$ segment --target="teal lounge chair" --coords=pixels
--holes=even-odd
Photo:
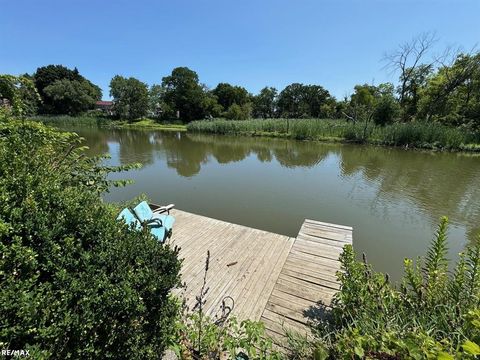
[[[163,226],[161,221],[154,219],[150,219],[152,220],[144,222],[144,225],[147,226],[153,236],[160,242],[164,242],[168,235],[167,229]],[[135,229],[140,230],[142,229],[142,224],[138,218],[127,208],[124,208],[117,218],[117,220],[124,220],[127,224],[131,226],[133,225]]]
[[[174,206],[173,204],[167,206],[161,207],[156,206],[154,211],[147,202],[143,201],[136,206],[133,210],[137,218],[142,222],[146,222],[154,220],[160,220],[162,225],[166,230],[168,238],[172,236],[173,226],[175,219],[169,212]]]

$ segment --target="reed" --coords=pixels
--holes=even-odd
[[[367,143],[381,145],[450,150],[480,151],[480,133],[469,130],[449,127],[435,123],[416,122],[408,123],[397,123],[384,126],[376,126],[372,124],[352,123],[343,120],[321,119],[275,119],[235,121],[219,119],[190,122],[187,126],[188,132],[241,135],[284,137],[302,140],[322,140]]]
[[[47,125],[64,126],[72,126],[76,125],[89,126],[98,127],[96,126],[103,125],[107,124],[112,121],[104,117],[82,116],[76,116],[74,117],[66,115],[60,115],[58,116],[36,116],[31,118],[31,120],[38,121],[43,123]]]

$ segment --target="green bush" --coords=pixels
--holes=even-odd
[[[373,120],[376,125],[381,125],[381,126],[395,122],[394,121],[400,112],[400,108],[398,103],[393,96],[383,96],[379,101],[376,106],[373,113]]]
[[[461,254],[458,263],[450,273],[447,257],[447,219],[443,218],[439,226],[438,231],[425,257],[419,259],[415,262],[409,259],[404,260],[405,274],[399,286],[390,284],[388,276],[375,272],[366,260],[358,261],[351,246],[346,246],[340,258],[342,269],[337,275],[342,288],[335,296],[329,316],[317,324],[317,339],[310,349],[323,348],[324,357],[349,359],[358,358],[398,359],[411,358],[415,359],[434,358],[452,359],[457,358],[467,358],[478,349],[475,346],[479,339],[480,317],[478,308],[480,304],[480,242],[469,247]],[[301,347],[297,344],[296,348],[304,352],[305,347]]]
[[[0,120],[0,349],[29,349],[36,357],[65,359],[74,358],[120,358],[131,359],[158,358],[170,340],[179,308],[169,295],[170,290],[178,284],[180,264],[175,250],[154,240],[149,233],[133,230],[115,220],[117,210],[102,202],[101,195],[111,184],[106,179],[107,174],[115,169],[99,166],[99,159],[90,159],[85,156],[77,135],[70,133],[62,133],[38,123],[11,119],[3,115]]]
[[[177,335],[173,349],[178,356],[183,359],[203,359],[207,360],[226,359],[248,359],[279,360],[284,358],[280,352],[274,349],[273,341],[266,335],[264,323],[247,320],[239,322],[236,317],[231,317],[220,323],[216,320],[205,316],[202,317],[198,312],[187,313],[178,324]]]
[[[251,115],[251,107],[250,103],[248,103],[241,105],[234,103],[227,110],[224,114],[225,118],[229,119],[230,120],[242,120],[249,119]]]

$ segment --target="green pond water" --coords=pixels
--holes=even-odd
[[[401,274],[403,257],[416,257],[424,253],[435,232],[439,217],[446,215],[450,218],[449,239],[449,256],[454,259],[467,243],[473,241],[480,228],[480,157],[466,154],[422,152],[388,148],[262,138],[215,136],[168,132],[102,129],[87,127],[69,128],[84,137],[92,155],[108,153],[112,156],[108,163],[114,165],[141,162],[144,168],[111,177],[133,179],[135,183],[124,188],[114,188],[104,197],[108,201],[124,201],[144,193],[155,203],[175,203],[179,209],[235,223],[292,236],[297,235],[304,218],[353,226],[353,245],[360,255],[363,251],[376,269],[388,273],[396,280]]]

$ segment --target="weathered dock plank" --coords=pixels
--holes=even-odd
[[[335,273],[340,269],[339,256],[344,245],[352,243],[352,228],[347,226],[324,223],[312,220],[305,220],[281,270],[261,318],[264,322],[268,333],[279,345],[285,346],[285,331],[294,331],[306,336],[310,334],[308,323],[315,317],[322,316],[322,312],[330,306],[333,296],[339,288]]]
[[[206,297],[205,312],[211,316],[219,314],[222,301],[226,296],[231,296],[235,302],[233,313],[241,319],[248,319],[259,320],[264,310],[269,296],[292,246],[295,239],[281,235],[226,222],[174,209],[171,213],[176,219],[174,233],[171,239],[171,243],[180,247],[180,257],[184,259],[182,269],[182,281],[186,283],[185,297],[189,306],[193,306],[202,286],[207,251],[210,251],[210,262],[206,285],[209,289]]]
[[[240,319],[262,320],[268,332],[279,345],[285,346],[285,330],[290,330],[309,335],[308,323],[310,314],[321,311],[318,307],[319,302],[328,307],[334,294],[339,288],[335,273],[341,268],[338,259],[344,245],[352,243],[352,228],[347,226],[332,224],[311,220],[305,220],[296,238],[294,238],[198,215],[174,209],[171,213],[177,218],[171,243],[180,247],[180,257],[184,259],[182,270],[182,280],[186,285],[186,289],[183,293],[187,304],[192,308],[203,284],[204,269],[207,251],[210,251],[210,262],[206,285],[208,289],[204,308],[207,314],[213,317],[219,314],[222,301],[227,296],[233,297],[235,303],[233,313]]]

